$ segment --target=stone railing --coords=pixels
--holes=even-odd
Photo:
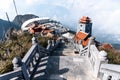
[[[91,45],[90,47],[90,51],[88,55],[88,59],[90,63],[90,66],[95,77],[98,77],[99,73],[100,66],[102,63],[106,63],[107,61],[107,53],[105,51],[101,51],[99,52],[95,45]]]
[[[61,41],[61,40],[54,41],[52,40],[48,40],[48,44],[47,49],[44,48],[39,45],[38,46],[37,40],[34,36],[32,39],[32,46],[26,54],[22,60],[20,60],[22,59],[18,57],[14,58],[12,62],[14,67],[13,66],[14,71],[13,71],[0,75],[0,80],[11,80],[9,79],[14,80],[20,80],[18,79],[23,80],[23,79],[26,80],[30,80],[32,79],[37,68],[37,64],[39,63],[39,59],[43,56],[42,55],[48,54],[47,55],[57,47]]]
[[[47,50],[50,52],[52,51],[57,47],[59,47],[57,46],[61,43],[61,39],[57,40],[48,40],[48,45],[46,49]]]
[[[101,51],[99,52],[95,45],[91,45],[90,47],[90,51],[88,55],[88,58],[92,72],[94,77],[98,78],[102,80],[120,80],[120,65],[110,64],[108,64],[107,55],[108,54],[104,51]]]
[[[23,75],[22,70],[20,66],[18,69],[4,74],[0,75],[0,80],[11,80],[9,79],[14,80],[16,80],[20,78],[20,77],[24,77],[22,75],[22,73]]]
[[[93,36],[92,38],[91,36],[87,46],[83,47],[82,45],[82,41],[79,42],[79,44],[76,40],[74,45],[75,47],[75,52],[77,52],[81,55],[79,56],[88,56],[88,55],[90,51],[90,46],[93,40]]]
[[[102,76],[102,80],[120,80],[120,65],[110,64],[102,64],[100,70],[100,72]]]
[[[32,79],[32,78],[37,67],[38,62],[39,64],[39,59],[41,58],[43,50],[42,47],[37,44],[37,41],[35,37],[33,37],[32,40],[32,46],[26,54],[22,60],[20,60],[22,59],[18,57],[14,58],[12,62],[14,67],[13,69],[15,70],[1,75],[0,76],[0,80],[10,80],[11,79],[16,80],[21,79],[19,80],[25,79],[23,80],[28,80]],[[45,52],[48,50],[44,51]]]

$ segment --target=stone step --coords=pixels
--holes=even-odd
[[[96,80],[92,75],[91,73],[90,75],[90,68],[88,64],[87,59],[85,57],[75,56],[48,56],[50,57],[45,57],[41,59],[39,64],[38,67],[36,74],[34,77],[34,80]]]

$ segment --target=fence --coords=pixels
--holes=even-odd
[[[84,47],[86,48],[80,47],[83,45],[76,43],[75,44],[76,48],[79,52],[80,56],[84,56],[87,57],[91,70],[92,73],[94,77],[98,78],[102,80],[120,80],[120,65],[110,64],[108,64],[107,55],[108,54],[104,51],[98,51],[97,47],[93,44],[90,43],[87,47],[89,48]],[[80,55],[84,53],[82,51],[83,49],[86,53],[84,55]]]

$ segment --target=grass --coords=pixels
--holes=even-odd
[[[117,52],[113,50],[106,50],[106,51],[108,54],[108,58],[109,62],[108,63],[116,64],[120,64],[120,53]]]
[[[12,61],[14,57],[19,57],[23,58],[24,56],[27,52],[31,46],[32,40],[31,40],[33,36],[34,35],[32,35],[28,33],[23,33],[25,34],[20,34],[22,35],[12,37],[11,40],[8,40],[3,43],[0,43],[0,74],[6,73],[7,72],[12,71],[13,65],[12,66]],[[46,47],[47,45],[47,41],[49,38],[38,37],[38,41],[41,46]]]
[[[120,52],[116,49],[115,48],[109,49],[99,48],[99,50],[105,50],[108,54],[107,58],[108,56],[108,63],[113,64],[120,64]]]

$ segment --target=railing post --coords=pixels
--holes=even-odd
[[[32,40],[32,45],[36,44],[38,42],[36,37],[33,37]]]
[[[90,47],[94,39],[94,37],[90,37],[89,40],[88,47],[86,55],[88,58],[90,54]]]
[[[103,51],[100,51],[99,54],[99,58],[101,61],[102,62],[107,62],[107,52]]]
[[[81,48],[79,43],[79,48],[78,45],[77,41],[74,41],[74,53],[80,53],[80,48]]]
[[[48,40],[48,45],[46,49],[49,50],[50,49],[52,44],[51,40]]]
[[[12,62],[13,64],[13,69],[15,70],[19,69],[17,68],[22,66],[21,58],[19,57],[15,57]]]
[[[27,67],[26,67],[25,63],[22,63],[22,72],[25,80],[30,80],[29,75],[27,71]]]
[[[55,43],[53,39],[52,42],[52,46],[55,46]]]
[[[22,62],[20,57],[15,57],[12,62],[14,67],[12,68],[15,70],[16,70],[20,67],[21,67],[23,76],[25,80],[29,80],[29,78],[25,64],[23,63]]]
[[[97,77],[99,76],[100,67],[102,63],[106,63],[107,61],[107,53],[104,51],[100,51],[98,55],[98,59],[99,58],[96,62],[95,60],[95,63],[94,69],[95,77]]]
[[[108,80],[108,76],[110,75],[104,74],[102,80]]]

